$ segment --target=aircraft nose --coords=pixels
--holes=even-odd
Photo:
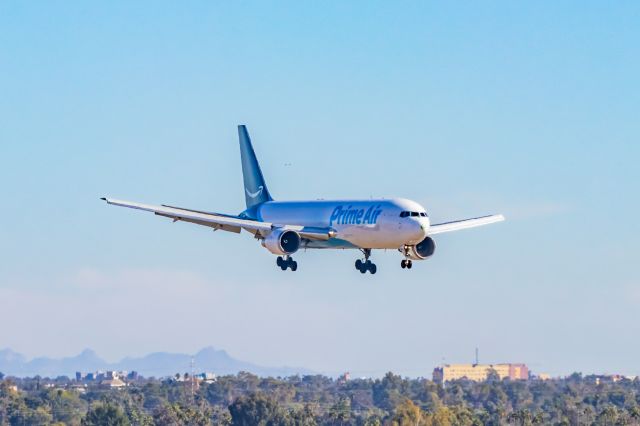
[[[412,221],[414,222],[414,226],[412,227],[414,231],[414,239],[421,241],[427,236],[429,225],[428,218],[426,221],[421,219],[424,219],[422,218]]]

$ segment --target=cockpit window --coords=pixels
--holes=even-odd
[[[403,211],[400,213],[400,217],[405,218],[410,216],[413,217],[427,217],[427,214],[424,212],[415,212]]]

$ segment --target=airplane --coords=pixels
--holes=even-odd
[[[238,233],[244,230],[250,233],[271,253],[278,256],[276,263],[281,270],[297,271],[298,266],[292,255],[302,249],[358,249],[364,256],[355,261],[355,268],[363,274],[377,272],[377,267],[370,259],[373,250],[384,249],[398,250],[402,254],[401,269],[411,269],[414,261],[429,259],[434,254],[436,245],[432,237],[437,234],[471,228],[503,221],[505,216],[499,214],[435,224],[431,224],[425,208],[414,201],[401,198],[386,199],[291,201],[275,201],[269,192],[245,125],[239,125],[238,130],[246,206],[245,210],[237,215],[232,215],[165,205],[151,205],[108,198],[100,198],[112,205],[152,212],[156,215],[183,222],[191,223],[229,232]]]

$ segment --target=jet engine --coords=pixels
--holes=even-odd
[[[422,260],[426,259],[430,257],[434,254],[436,246],[434,241],[431,237],[427,237],[416,245],[408,247],[408,258],[415,260]]]
[[[300,236],[297,232],[289,230],[280,230],[276,229],[269,234],[262,242],[262,245],[273,254],[282,255],[289,255],[295,253],[299,248],[301,240]]]

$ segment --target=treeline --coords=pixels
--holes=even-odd
[[[210,383],[195,383],[191,381],[145,379],[130,383],[123,389],[103,389],[96,385],[78,389],[75,381],[63,378],[48,381],[40,378],[20,379],[10,378],[0,381],[0,425],[306,425],[534,425],[640,425],[640,380],[622,380],[615,382],[601,382],[576,374],[564,379],[520,381],[495,380],[479,383],[462,380],[448,383],[444,388],[427,379],[408,379],[389,373],[381,379],[359,379],[344,381],[321,376],[277,378],[261,378],[248,373],[241,373],[235,376],[223,376]]]

